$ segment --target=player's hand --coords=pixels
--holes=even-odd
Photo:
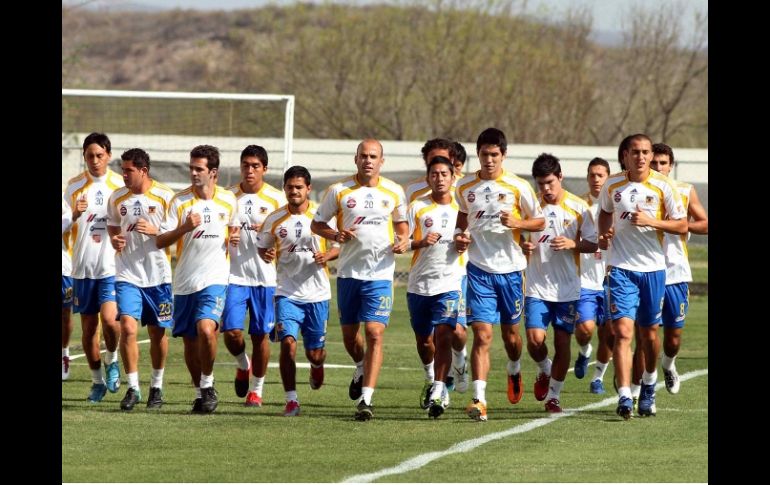
[[[111,237],[110,240],[111,243],[116,252],[120,252],[125,246],[126,244],[126,240],[124,236],[120,234]]]
[[[650,226],[654,218],[649,215],[646,211],[640,208],[638,204],[636,206],[637,212],[630,212],[630,221],[632,225],[643,227],[646,226]]]
[[[276,255],[276,251],[274,247],[270,247],[272,248],[264,249],[260,248],[258,252],[260,257],[267,263],[272,263],[272,262],[275,258]]]
[[[249,228],[254,231],[260,232],[259,231],[261,230],[262,224],[250,224]]]
[[[574,249],[577,245],[575,241],[564,236],[558,236],[552,240],[550,244],[550,248],[555,251]]]
[[[348,229],[344,229],[338,232],[335,240],[339,243],[343,244],[351,240],[356,238],[356,228],[350,228]]]
[[[197,213],[191,211],[188,215],[183,226],[186,233],[201,225],[202,221],[201,215]]]
[[[515,228],[519,227],[518,221],[521,220],[514,216],[511,212],[501,211],[500,216],[501,223],[506,227],[511,228]]]
[[[404,254],[408,250],[409,244],[409,238],[403,238],[399,235],[395,235],[395,241],[393,247],[393,252],[397,254]]]
[[[231,246],[236,247],[239,245],[240,239],[240,226],[229,226],[229,241]]]
[[[75,206],[72,212],[72,218],[73,222],[76,220],[87,210],[88,206],[87,197],[85,193],[81,197],[76,200]]]
[[[533,253],[536,246],[536,243],[531,241],[525,241],[521,243],[521,246],[522,250],[525,255],[529,256]]]
[[[471,243],[471,239],[470,235],[467,230],[465,232],[459,233],[455,235],[453,239],[455,243],[455,248],[458,253],[462,253],[466,251]]]
[[[327,255],[327,253],[321,251],[317,251],[313,254],[315,263],[321,266],[325,265],[328,260]]]
[[[135,230],[140,233],[146,235],[150,236],[154,236],[158,234],[159,228],[153,225],[148,221],[144,219],[140,219],[136,224]]]
[[[441,234],[437,232],[428,233],[426,237],[420,241],[420,247],[423,247],[435,245],[441,238]]]
[[[609,249],[611,241],[614,236],[614,227],[611,227],[606,233],[599,235],[598,239],[598,243],[599,249],[605,250]]]

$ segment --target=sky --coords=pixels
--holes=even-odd
[[[589,8],[594,18],[593,28],[595,32],[610,33],[619,33],[622,29],[622,14],[634,5],[640,5],[647,9],[655,9],[665,5],[676,4],[681,14],[686,39],[693,28],[693,11],[708,12],[708,0],[527,0],[526,12],[548,20],[558,20],[569,7],[585,6]],[[228,10],[259,7],[268,4],[293,4],[296,0],[131,0],[93,0],[89,5],[113,5],[120,4],[161,10],[174,8],[208,10]],[[383,3],[383,0],[365,0],[355,2],[349,1],[346,3]],[[64,4],[83,3],[84,0],[63,0]],[[316,3],[323,3],[319,0],[310,0]]]

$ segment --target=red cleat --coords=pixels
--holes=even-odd
[[[539,401],[543,401],[547,395],[549,386],[550,376],[540,371],[534,384],[534,392],[535,398]]]

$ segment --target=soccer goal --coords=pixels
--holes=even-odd
[[[292,162],[294,116],[294,96],[278,94],[240,94],[62,89],[62,183],[83,170],[82,141],[90,132],[102,132],[108,135],[112,143],[113,168],[119,168],[120,155],[129,148],[142,148],[150,154],[153,173],[158,179],[176,189],[189,185],[189,152],[195,146],[203,144],[213,145],[219,148],[221,155],[220,185],[228,185],[239,180],[238,166],[240,153],[248,144],[264,145],[269,154],[270,167],[283,165],[284,171]]]

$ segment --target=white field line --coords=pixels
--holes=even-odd
[[[389,475],[395,475],[416,470],[436,460],[453,454],[469,452],[487,443],[513,435],[523,433],[551,423],[559,419],[567,417],[579,412],[601,408],[617,403],[617,397],[613,396],[598,402],[589,404],[576,409],[565,409],[563,413],[552,414],[548,417],[534,420],[525,424],[516,426],[503,431],[492,433],[477,438],[464,441],[456,444],[443,451],[432,452],[418,455],[395,466],[369,473],[350,476],[342,482],[367,483]],[[708,369],[702,369],[680,375],[680,381],[685,381],[699,376],[708,375]],[[665,384],[661,382],[656,385],[656,390],[661,389]]]

